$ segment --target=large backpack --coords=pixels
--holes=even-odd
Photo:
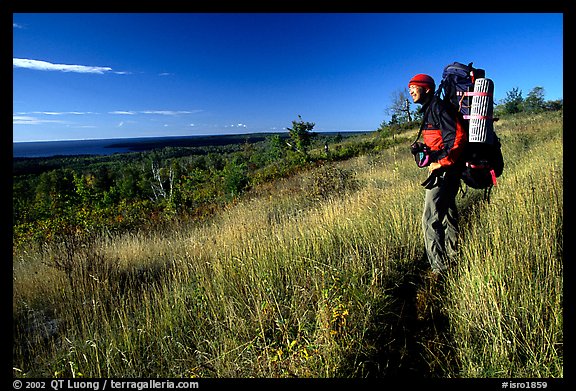
[[[493,122],[498,120],[493,117],[493,81],[485,78],[485,73],[483,69],[474,68],[471,62],[467,65],[455,62],[446,66],[443,71],[442,80],[435,94],[442,100],[456,109],[468,136],[468,141],[462,155],[464,169],[462,173],[462,181],[469,187],[485,190],[485,197],[489,200],[490,192],[493,186],[497,185],[497,179],[503,172],[504,164],[500,141],[493,129]]]

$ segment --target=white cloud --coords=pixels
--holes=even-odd
[[[37,120],[36,118],[27,116],[19,116],[13,115],[13,123],[15,124],[19,124],[33,122]]]
[[[175,116],[185,114],[193,114],[198,113],[204,110],[181,111],[176,110],[144,110],[142,111],[113,111],[108,113],[111,114],[130,115],[143,114],[162,115],[171,116]]]
[[[109,112],[109,114],[126,115],[133,115],[137,114],[137,112],[131,111],[111,111],[113,112]]]
[[[224,126],[227,127],[232,127],[247,128],[247,125],[240,123],[239,123],[235,125],[233,124]]]
[[[50,123],[68,123],[65,121],[40,119],[36,117],[19,115],[13,115],[13,125],[36,125]]]
[[[202,111],[201,110],[189,111],[180,111],[160,110],[149,110],[145,111],[141,111],[142,114],[151,114],[166,115],[170,116],[184,114],[192,114],[198,112]]]
[[[13,23],[13,28],[15,28],[22,29],[23,27],[23,26],[16,23]]]
[[[80,65],[58,64],[52,63],[45,61],[27,59],[13,58],[13,67],[44,71],[53,71],[68,72],[81,73],[102,74],[110,72],[118,74],[127,74],[127,72],[113,72],[111,67],[91,66]]]
[[[23,113],[18,113],[21,114],[37,114],[54,116],[63,115],[82,115],[95,114],[97,113],[91,112],[79,112],[75,111],[63,112],[43,111],[33,111],[35,112]]]

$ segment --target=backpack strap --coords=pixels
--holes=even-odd
[[[484,190],[484,199],[489,205],[490,201],[490,197],[492,189],[493,186],[491,185]]]
[[[492,97],[493,95],[493,94],[486,92],[481,92],[467,91],[463,91],[465,92],[460,91],[455,93],[459,96],[487,96]]]
[[[471,119],[489,120],[493,120],[493,118],[489,116],[473,115],[463,115],[463,118],[468,120]]]
[[[416,137],[413,143],[411,144],[413,144],[418,141],[418,140],[420,137],[425,126],[425,115],[423,115],[422,124],[421,122],[420,128]]]

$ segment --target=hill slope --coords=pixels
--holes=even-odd
[[[380,377],[398,375],[421,377],[562,377],[562,219],[562,112],[505,118],[496,124],[502,141],[506,167],[489,205],[481,201],[481,194],[473,190],[458,198],[463,229],[460,261],[451,270],[442,289],[424,292],[428,305],[418,307],[417,294],[422,292],[422,241],[420,227],[425,171],[417,169],[406,145],[328,165],[268,184],[228,207],[207,224],[175,223],[160,232],[133,232],[75,246],[72,242],[17,254],[14,263],[14,364],[16,376],[159,377]]]

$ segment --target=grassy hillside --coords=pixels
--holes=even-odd
[[[563,289],[563,173],[561,120],[556,117],[525,117],[510,119],[498,125],[504,137],[507,170],[490,205],[479,205],[471,210],[464,235],[461,262],[450,278],[448,312],[450,316],[452,332],[455,338],[462,375],[474,377],[554,377],[563,375],[562,295]]]
[[[471,190],[459,200],[462,224],[461,254],[441,289],[427,292],[422,277],[422,240],[420,224],[426,171],[416,168],[407,144],[324,166],[259,186],[203,224],[175,223],[158,231],[135,231],[120,235],[99,237],[90,242],[76,241],[73,235],[63,243],[20,252],[14,256],[13,291],[14,341],[13,364],[16,377],[379,377],[396,375],[426,377],[561,377],[563,373],[562,295],[563,217],[562,112],[504,118],[496,124],[502,141],[506,167],[489,204],[481,201],[481,192]]]

